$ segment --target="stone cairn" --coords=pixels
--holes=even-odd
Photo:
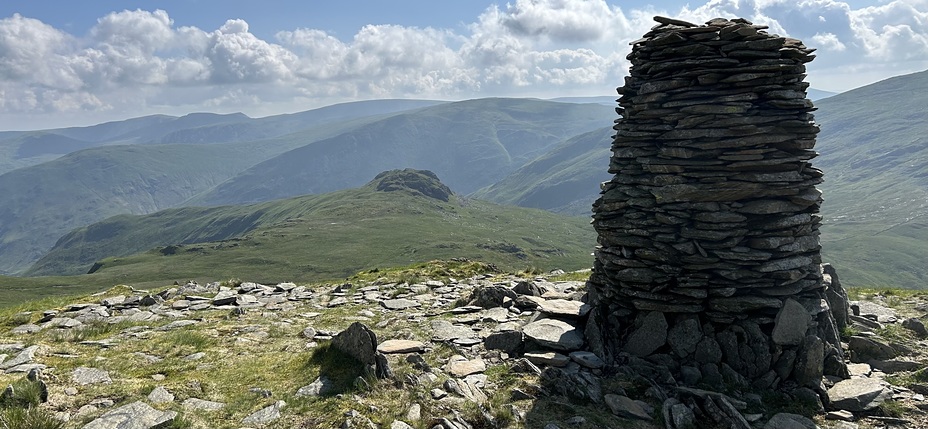
[[[621,89],[609,172],[616,176],[602,185],[601,197],[592,205],[599,244],[589,285],[594,309],[587,333],[595,352],[613,362],[640,358],[672,368],[678,381],[691,384],[729,385],[733,383],[757,388],[806,387],[821,393],[823,375],[847,376],[837,325],[830,307],[847,305],[823,283],[819,237],[822,171],[810,165],[818,127],[813,121],[813,103],[806,98],[805,65],[815,57],[799,40],[774,35],[743,19],[713,19],[703,26],[656,16],[657,26],[632,44],[630,75]]]

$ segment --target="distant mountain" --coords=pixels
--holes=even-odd
[[[600,104],[615,107],[617,104],[618,95],[613,96],[600,96],[578,97],[561,97],[550,99],[552,101],[570,103],[576,103],[580,104],[587,103]]]
[[[833,96],[838,94],[838,93],[811,88],[807,90],[807,96],[811,101],[816,101]]]
[[[162,146],[114,146],[90,149],[70,154],[49,162],[0,175],[0,273],[7,274],[17,273],[42,256],[61,235],[74,228],[120,213],[148,213],[177,204],[231,176],[234,172],[251,165],[246,148],[229,148],[218,152],[209,147],[166,145]]]
[[[222,181],[259,162],[310,142],[328,138],[386,116],[376,115],[362,118],[324,123],[300,132],[265,140],[203,145],[122,145],[98,147],[72,153],[45,163],[16,170],[0,175],[0,274],[15,274],[27,268],[50,249],[61,235],[76,228],[122,213],[142,214],[180,205],[186,200],[210,189]]]
[[[461,193],[468,193],[496,182],[569,137],[601,127],[603,123],[612,123],[613,108],[592,104],[572,104],[530,99],[480,99],[444,104],[399,114],[355,129],[329,139],[313,142],[256,165],[205,194],[190,201],[190,205],[218,205],[256,202],[310,193],[322,193],[361,185],[379,171],[407,167],[433,170],[449,185]]]
[[[822,155],[813,162],[825,171],[823,214],[825,218],[822,240],[825,257],[833,262],[849,285],[885,285],[921,289],[928,287],[928,144],[928,71],[892,78],[830,97],[817,103],[816,120],[822,127],[817,148]]]
[[[598,183],[611,179],[611,175],[607,173],[611,151],[613,130],[610,126],[574,137],[556,146],[544,155],[530,162],[498,182],[473,193],[472,197],[499,203],[538,208],[569,215],[590,216],[591,207],[599,193]]]
[[[371,116],[382,115],[436,105],[444,102],[429,100],[372,100],[339,104],[298,113],[272,116],[254,119],[240,113],[226,114],[194,113],[179,117],[156,115],[89,126],[25,132],[12,132],[0,133],[0,174],[20,168],[38,164],[78,150],[106,145],[127,144],[195,144],[240,142],[270,139],[313,128],[327,123],[340,122]]]
[[[171,209],[143,216],[121,215],[71,232],[59,240],[55,247],[30,270],[30,274],[74,274],[92,271],[94,276],[135,279],[212,277],[302,281],[341,278],[359,271],[437,259],[459,257],[481,260],[509,269],[542,268],[578,269],[588,267],[595,234],[585,219],[566,217],[538,210],[504,206],[457,197],[430,172],[399,169],[381,174],[361,188],[242,206]]]

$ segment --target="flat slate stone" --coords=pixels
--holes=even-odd
[[[177,412],[173,411],[159,411],[142,402],[135,402],[105,413],[100,417],[83,426],[83,429],[150,429],[164,427],[171,423],[177,417]]]
[[[259,425],[269,423],[280,418],[282,408],[286,407],[286,402],[282,401],[277,401],[276,403],[257,411],[246,417],[242,421],[243,424],[250,425],[254,424]]]
[[[423,342],[411,340],[406,340],[394,339],[384,341],[377,346],[377,351],[384,354],[405,353],[419,353],[425,351],[425,345]]]
[[[582,334],[576,327],[565,322],[555,319],[542,319],[528,324],[523,327],[523,332],[525,336],[533,340],[542,346],[557,350],[568,351],[578,350],[583,345],[584,341]]]
[[[557,367],[564,367],[570,362],[570,358],[562,354],[554,352],[529,352],[524,354],[524,358],[528,359],[532,363],[538,365],[545,365]]]
[[[107,371],[95,368],[80,367],[73,370],[71,377],[74,382],[81,385],[98,384],[108,384],[113,382]]]
[[[591,352],[585,351],[576,351],[569,354],[570,359],[582,366],[593,369],[597,369],[601,368],[606,364],[597,355]]]
[[[11,329],[11,333],[17,335],[29,334],[37,332],[43,329],[39,326],[34,324],[24,324],[18,326]]]
[[[36,351],[40,348],[37,344],[24,349],[18,354],[16,356],[1,363],[0,364],[0,369],[7,369],[32,362],[35,356]]]
[[[190,410],[209,411],[217,411],[222,409],[227,405],[219,402],[210,401],[196,398],[189,398],[183,401],[182,406],[186,409]]]
[[[649,421],[653,419],[637,402],[625,396],[612,394],[606,394],[603,399],[612,413],[620,417],[636,419]]]
[[[309,385],[299,388],[295,394],[296,397],[307,396],[316,396],[325,395],[331,392],[334,388],[334,384],[328,377],[320,376],[314,382]]]
[[[573,317],[581,317],[586,315],[590,310],[590,306],[579,301],[560,299],[545,299],[538,302],[538,309],[543,312],[551,315]]]
[[[448,371],[453,375],[457,377],[465,377],[472,374],[476,374],[484,372],[486,369],[486,363],[481,359],[475,359],[473,360],[454,360],[448,363]]]
[[[162,386],[158,386],[151,391],[147,397],[148,401],[154,404],[160,404],[174,402],[175,396]]]
[[[448,321],[444,320],[435,320],[431,322],[432,332],[432,337],[433,341],[452,341],[459,338],[472,338],[476,337],[476,333],[469,327],[460,325],[455,325]]]
[[[831,407],[837,409],[842,409],[854,412],[859,412],[871,410],[877,407],[890,397],[891,393],[883,384],[880,380],[868,378],[854,378],[840,381],[827,391],[828,397],[831,402]]]
[[[384,308],[391,310],[401,310],[418,307],[421,305],[419,302],[407,299],[391,299],[380,302]]]

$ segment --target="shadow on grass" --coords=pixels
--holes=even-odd
[[[314,349],[309,360],[304,364],[308,367],[318,367],[320,380],[323,385],[319,392],[319,396],[334,396],[338,394],[361,390],[368,383],[365,377],[365,367],[360,361],[328,344],[324,344]]]

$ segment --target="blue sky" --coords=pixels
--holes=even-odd
[[[799,38],[818,51],[818,58],[809,65],[809,81],[817,90],[844,91],[893,76],[928,69],[928,0],[712,0],[694,1],[514,0],[507,2],[477,1],[215,1],[193,0],[130,1],[95,0],[90,2],[5,0],[0,5],[0,130],[89,124],[155,113],[182,114],[198,111],[237,112],[258,116],[304,110],[338,102],[377,98],[423,98],[452,100],[491,96],[541,97],[613,95],[627,69],[628,44],[653,25],[652,15],[661,14],[700,23],[714,17],[742,17],[770,26],[770,32]]]

